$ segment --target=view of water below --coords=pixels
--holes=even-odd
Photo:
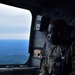
[[[27,61],[29,57],[28,50],[29,44],[28,40],[0,40],[0,64],[23,64],[27,62],[25,61]]]

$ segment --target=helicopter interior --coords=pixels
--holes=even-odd
[[[71,37],[74,41],[75,37],[75,24],[74,26],[75,22],[75,4],[74,0],[0,0],[0,3],[6,4],[12,6],[21,8],[30,10],[32,14],[32,19],[31,30],[30,35],[29,50],[30,55],[28,61],[23,65],[0,65],[1,69],[0,67],[0,75],[11,75],[9,74],[14,75],[14,74],[21,75],[38,75],[39,73],[40,66],[41,60],[41,54],[40,54],[43,49],[45,42],[47,31],[48,26],[53,20],[58,19],[64,19],[66,22],[67,20],[67,22],[71,28]]]

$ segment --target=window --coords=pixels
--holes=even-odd
[[[22,64],[26,63],[27,59],[28,61],[29,55],[28,51],[29,45],[29,40],[30,34],[31,24],[32,16],[30,11],[28,10],[23,9],[10,6],[2,4],[0,4],[0,64]]]

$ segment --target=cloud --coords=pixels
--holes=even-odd
[[[24,9],[16,7],[3,4],[0,3],[0,10],[4,11],[2,12],[4,13],[0,12],[0,13],[4,14],[11,15],[12,12],[12,16],[15,15],[25,15],[23,14],[31,15],[31,13],[29,10]],[[28,14],[29,12],[30,14]],[[9,12],[9,13],[8,14],[8,12]]]
[[[28,10],[23,9],[10,6],[2,4],[0,4],[0,25],[2,22],[3,25],[7,24],[8,27],[9,25],[13,26],[11,25],[15,26],[16,24],[16,26],[23,25],[29,26],[31,24],[32,16],[30,11]]]
[[[0,33],[1,33],[5,34],[3,33],[7,34],[11,34],[9,33],[14,34],[12,33],[16,34],[21,33],[25,33],[23,34],[28,33],[29,35],[31,27],[30,25],[30,27],[24,26],[20,25],[22,26],[6,26],[8,25],[4,26],[2,26],[4,25],[0,26]]]
[[[4,4],[0,4],[0,40],[1,38],[4,39],[28,39],[29,37],[31,26],[32,16],[30,11],[28,10],[23,9],[10,6]]]
[[[25,33],[27,34],[0,34],[0,39],[24,39],[28,40],[30,36],[28,35],[30,34]]]

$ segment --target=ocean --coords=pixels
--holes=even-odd
[[[27,61],[29,57],[28,49],[29,47],[29,41],[27,40],[0,40],[0,65],[3,64],[25,64]]]

